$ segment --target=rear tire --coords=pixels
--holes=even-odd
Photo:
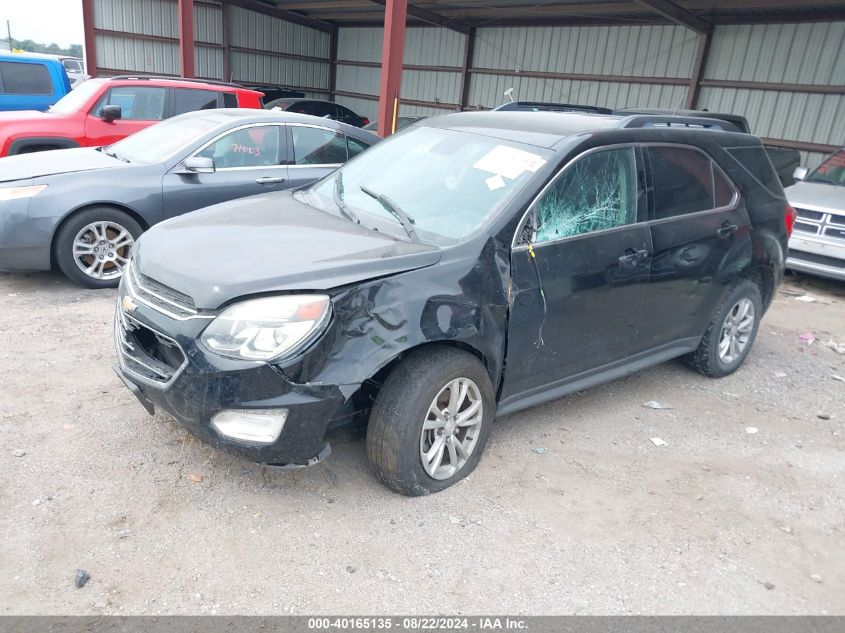
[[[714,314],[697,349],[682,358],[690,367],[705,375],[713,377],[722,377],[730,374],[740,367],[750,352],[756,337],[763,311],[761,292],[754,282],[744,279],[732,287]]]
[[[119,283],[123,268],[128,261],[135,241],[144,232],[139,223],[125,212],[107,207],[87,209],[73,214],[63,225],[55,238],[54,247],[55,261],[61,271],[73,282],[84,287],[96,289],[116,287]]]
[[[389,374],[378,395],[370,416],[367,434],[367,453],[375,475],[387,487],[399,493],[410,496],[425,495],[443,490],[470,474],[480,461],[494,417],[495,397],[487,371],[477,358],[466,352],[446,347],[420,349],[410,354]]]

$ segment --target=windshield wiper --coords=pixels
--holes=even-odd
[[[395,217],[399,222],[411,240],[418,243],[421,241],[417,235],[414,226],[415,220],[402,210],[397,203],[385,195],[377,193],[364,186],[360,186],[361,191],[378,201],[386,211]]]
[[[356,224],[360,224],[360,221],[357,217],[348,207],[345,202],[343,197],[344,193],[342,177],[342,172],[338,171],[334,179],[334,183],[333,196],[334,202],[343,216]]]
[[[127,159],[118,155],[116,152],[111,152],[104,148],[103,150],[102,150],[104,154],[108,156],[124,162],[128,163],[131,162]]]
[[[840,183],[818,176],[814,176],[807,179],[806,181],[811,182],[821,183],[834,185],[838,185]]]

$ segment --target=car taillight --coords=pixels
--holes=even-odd
[[[367,117],[363,117],[363,126],[369,125],[370,121]]]
[[[795,208],[788,204],[787,205],[785,211],[785,225],[788,238],[791,236],[797,215]]]

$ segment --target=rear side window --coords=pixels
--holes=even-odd
[[[172,116],[194,111],[210,109],[214,109],[218,107],[222,104],[222,94],[214,91],[178,88],[173,90],[173,97]]]
[[[720,172],[714,169],[712,160],[704,154],[692,149],[670,146],[647,147],[652,176],[654,201],[654,219],[664,219],[730,205],[734,195],[733,189]]]
[[[358,154],[362,152],[369,147],[369,145],[352,137],[347,137],[348,153],[348,158],[350,159]]]
[[[236,94],[232,93],[223,93],[223,107],[228,108],[237,108],[239,104]]]
[[[345,122],[353,121],[358,119],[357,115],[354,112],[343,106],[337,106],[338,120]]]
[[[0,62],[0,71],[2,92],[6,94],[39,95],[53,95],[53,87],[49,71],[46,65],[37,63],[7,62]]]
[[[759,146],[751,146],[747,147],[740,147],[726,148],[727,152],[732,156],[742,169],[774,195],[782,198],[782,187],[780,179],[772,164],[771,160],[763,147]]]
[[[339,164],[347,161],[347,146],[346,137],[333,131],[321,128],[292,125],[290,128],[293,140],[294,164],[299,165]]]
[[[100,116],[103,105],[116,105],[121,107],[121,118],[125,120],[162,120],[164,116],[165,96],[168,89],[153,87],[122,86],[109,89],[104,98],[100,100],[92,113],[96,116]]]

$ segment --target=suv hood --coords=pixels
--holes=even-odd
[[[823,183],[808,182],[804,181],[789,187],[785,190],[788,200],[792,206],[835,213],[845,214],[845,187]]]
[[[0,182],[37,178],[60,174],[108,168],[131,167],[130,164],[111,157],[93,148],[71,148],[31,153],[2,158],[2,168],[0,168]]]
[[[295,290],[325,290],[369,279],[432,265],[439,261],[442,252],[435,246],[401,241],[297,201],[290,192],[276,192],[227,202],[157,224],[136,242],[133,259],[139,273],[193,298],[198,309],[215,309],[236,298],[261,293]]]

